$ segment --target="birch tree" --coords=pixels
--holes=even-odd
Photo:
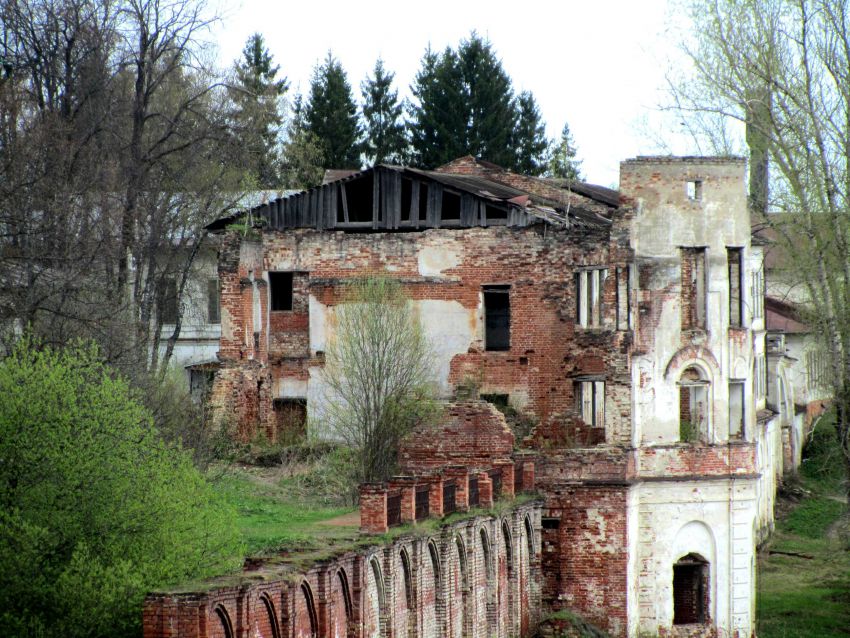
[[[348,283],[343,292],[343,303],[337,306],[332,337],[327,347],[324,374],[327,391],[323,407],[325,427],[355,450],[357,458],[356,476],[359,481],[374,481],[386,479],[396,467],[399,440],[415,426],[432,418],[436,414],[435,383],[431,347],[410,301],[406,298],[398,281],[385,278],[368,278]]]

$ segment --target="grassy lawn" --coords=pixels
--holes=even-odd
[[[350,538],[356,530],[356,525],[326,525],[327,521],[352,512],[356,508],[322,505],[293,495],[288,478],[277,468],[262,468],[242,466],[232,466],[214,481],[215,488],[237,509],[239,528],[246,544],[248,556],[264,556],[296,549],[305,550],[313,549],[339,538]]]
[[[850,634],[850,526],[846,515],[847,507],[840,500],[843,488],[840,462],[835,464],[834,451],[833,435],[827,427],[809,451],[810,455],[803,467],[803,486],[813,494],[787,509],[778,520],[776,533],[760,556],[758,582],[758,638],[847,638]],[[803,554],[812,558],[776,554],[769,551]]]

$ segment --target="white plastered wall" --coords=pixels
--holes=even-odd
[[[709,563],[709,613],[712,623],[723,637],[738,631],[741,636],[749,636],[754,626],[753,618],[755,546],[753,536],[753,523],[757,514],[754,479],[735,480],[666,482],[644,483],[635,487],[637,506],[637,533],[634,545],[637,569],[630,577],[630,599],[635,598],[635,607],[630,606],[629,621],[629,636],[639,636],[642,632],[654,636],[660,628],[670,628],[673,622],[673,599],[672,584],[674,563],[688,554],[697,554]]]

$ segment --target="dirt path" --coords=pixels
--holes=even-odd
[[[337,526],[341,527],[346,526],[360,526],[360,517],[359,510],[355,510],[355,511],[321,522],[321,525]]]

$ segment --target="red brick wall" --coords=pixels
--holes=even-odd
[[[470,467],[490,467],[493,461],[510,457],[513,451],[514,437],[501,412],[485,401],[469,401],[448,404],[438,426],[415,431],[406,437],[400,446],[399,459],[400,470],[407,474],[420,474],[449,465],[462,465]]]

